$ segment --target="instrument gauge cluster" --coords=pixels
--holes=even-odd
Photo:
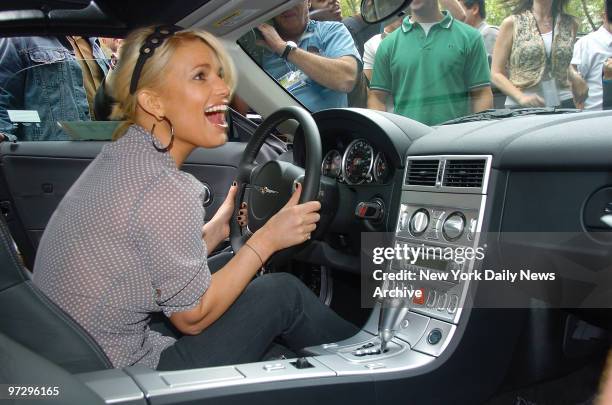
[[[353,140],[344,147],[337,145],[334,149],[329,149],[324,156],[321,168],[321,174],[335,179],[339,181],[350,185],[369,184],[383,184],[388,180],[390,169],[387,159],[383,152],[375,150],[371,143],[365,139],[361,138]]]
[[[332,149],[324,156],[321,168],[321,174],[330,177],[334,178],[338,178],[341,174],[342,168],[342,156],[338,150]]]

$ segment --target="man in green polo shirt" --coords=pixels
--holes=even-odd
[[[410,6],[412,15],[404,19],[401,27],[385,38],[377,50],[368,100],[368,108],[384,111],[387,98],[392,96],[395,113],[400,114],[429,125],[436,125],[448,120],[494,107],[490,83],[490,74],[487,56],[482,37],[478,31],[464,23],[457,21],[447,12],[441,13],[437,0],[414,0]]]

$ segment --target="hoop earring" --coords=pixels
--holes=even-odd
[[[166,147],[162,147],[162,148],[158,147],[155,143],[155,139],[153,139],[152,144],[153,146],[158,152],[163,153],[167,152],[172,146],[173,145],[174,137],[174,128],[170,120],[166,117],[161,117],[161,119],[167,122],[170,127],[171,131],[171,137],[170,141]],[[153,135],[156,124],[153,124],[152,129],[151,127],[150,133]]]

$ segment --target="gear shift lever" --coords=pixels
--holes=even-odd
[[[401,322],[409,312],[408,300],[401,298],[384,298],[381,303],[379,318],[378,331],[379,338],[381,342],[381,353],[386,351],[387,345],[395,335],[396,331],[399,329]]]

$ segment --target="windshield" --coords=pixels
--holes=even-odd
[[[305,1],[243,35],[238,42],[260,67],[290,94],[312,112],[335,107],[361,107],[396,113],[429,125],[461,122],[460,118],[491,109],[520,109],[523,115],[526,109],[535,108],[560,113],[604,108],[606,82],[612,62],[612,35],[603,2],[592,0],[560,0],[556,1],[520,0],[513,3],[501,0],[414,0],[403,14],[378,24],[367,25],[360,16],[359,2],[351,0]],[[499,119],[516,114],[482,114],[479,119]]]

